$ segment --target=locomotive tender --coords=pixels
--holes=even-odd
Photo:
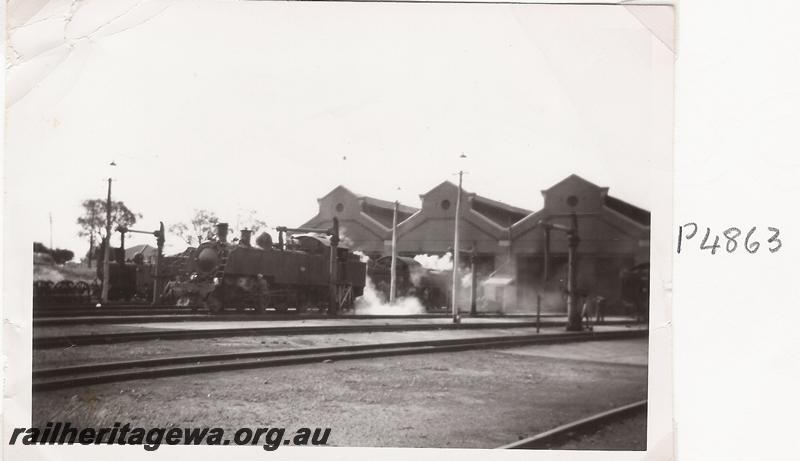
[[[185,270],[188,279],[170,282],[166,289],[166,295],[178,300],[182,304],[205,307],[215,314],[227,308],[242,310],[250,306],[260,313],[269,308],[284,312],[293,307],[298,313],[314,306],[333,314],[352,307],[355,298],[362,295],[366,280],[366,265],[347,249],[338,247],[339,240],[338,221],[335,220],[331,230],[278,228],[280,242],[274,246],[268,234],[262,234],[257,241],[259,246],[251,246],[251,230],[243,230],[238,243],[229,243],[227,239],[228,227],[224,222],[218,225],[216,240],[204,242],[190,254]]]

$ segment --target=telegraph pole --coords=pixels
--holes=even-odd
[[[111,193],[112,179],[109,175],[108,181],[108,185],[106,207],[106,242],[103,260],[103,280],[101,298],[102,303],[108,303],[110,272],[110,260],[111,242],[110,242],[112,222],[112,210]],[[110,166],[116,166],[115,162],[111,161]]]
[[[108,188],[106,206],[106,231],[105,246],[103,260],[103,279],[101,301],[104,303],[108,302],[109,286],[110,258],[111,244],[110,240],[111,234],[111,190],[112,180],[109,176],[108,181]]]
[[[452,297],[452,317],[454,323],[460,323],[460,319],[458,311],[457,295],[458,287],[458,270],[460,246],[459,241],[459,234],[460,212],[462,187],[463,171],[459,170],[459,179],[455,213],[454,230],[453,262]]]
[[[53,227],[52,216],[52,212],[50,212],[49,215],[50,238],[49,244],[50,244],[49,248],[52,249],[53,249]]]
[[[397,259],[397,222],[399,202],[395,200],[394,205],[393,214],[392,237],[391,269],[390,270],[390,297],[389,302],[394,303],[396,299],[397,287],[396,277],[397,277],[396,271]]]

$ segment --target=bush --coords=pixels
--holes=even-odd
[[[65,249],[58,249],[60,248],[50,249],[46,247],[46,246],[39,242],[34,242],[33,247],[34,253],[41,253],[50,255],[55,263],[59,264],[63,264],[73,259],[74,255],[72,251]]]

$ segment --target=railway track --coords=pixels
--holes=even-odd
[[[43,303],[34,301],[34,310],[68,310],[91,309],[101,309],[105,310],[124,309],[149,308],[162,308],[179,307],[172,303],[159,303],[155,304],[148,302],[109,302],[105,304],[101,304],[98,300],[92,302],[74,303],[66,303],[62,304],[56,303]],[[99,303],[101,306],[97,307]]]
[[[547,431],[497,448],[504,449],[550,449],[558,446],[569,440],[585,435],[593,433],[612,423],[647,412],[647,399],[629,404],[563,425]]]
[[[42,391],[105,383],[233,370],[271,367],[403,355],[451,352],[475,349],[502,348],[538,344],[550,344],[564,342],[607,340],[646,337],[648,333],[645,329],[628,331],[564,333],[540,335],[502,336],[478,338],[438,340],[313,348],[277,350],[222,354],[210,354],[129,361],[33,370],[33,390]]]
[[[333,334],[410,331],[445,330],[529,328],[563,326],[563,320],[537,322],[492,322],[470,323],[424,323],[345,325],[325,325],[274,327],[194,329],[172,329],[164,330],[53,336],[33,336],[33,349],[39,349],[121,343],[138,341],[161,340],[175,340],[251,336],[287,336],[321,334]]]
[[[33,314],[33,319],[44,318],[53,318],[90,317],[111,317],[131,315],[164,315],[193,314],[191,308],[178,307],[172,306],[173,307],[121,308],[105,309],[101,308],[73,309],[68,310],[62,309],[56,309],[40,310],[34,309]]]
[[[423,319],[450,318],[450,314],[370,315],[353,315],[331,316],[323,314],[268,313],[264,315],[242,314],[226,314],[218,315],[188,312],[177,314],[166,314],[162,311],[149,313],[137,313],[128,315],[75,316],[33,317],[33,327],[102,324],[147,323],[189,321],[251,321],[280,320],[325,320],[348,319]],[[510,315],[486,314],[479,318],[535,318],[535,315]],[[565,316],[558,314],[541,315],[542,319],[563,318]]]

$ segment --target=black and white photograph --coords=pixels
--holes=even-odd
[[[6,222],[18,223],[4,257],[18,261],[12,282],[20,295],[7,295],[5,345],[15,346],[8,383],[4,443],[57,451],[67,445],[98,445],[118,451],[186,453],[227,444],[225,456],[269,451],[327,457],[328,447],[536,450],[538,455],[570,449],[580,456],[612,451],[625,459],[672,459],[671,270],[675,10],[670,4],[558,4],[431,2],[87,0],[11,1],[7,3],[5,158]],[[93,456],[89,446],[63,456]]]

